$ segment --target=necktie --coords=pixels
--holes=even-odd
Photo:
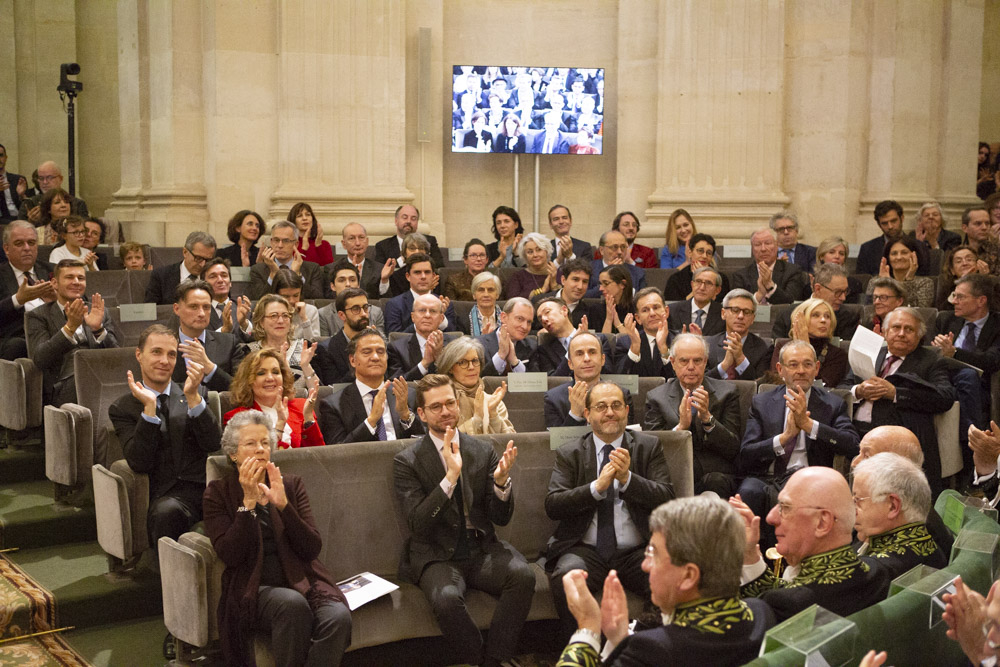
[[[387,433],[385,428],[383,415],[380,415],[375,427],[375,433],[378,440],[383,441],[387,440]],[[373,408],[374,410],[374,399],[378,392],[377,390],[373,390],[368,393],[372,398]]]
[[[23,273],[27,281],[28,286],[32,286],[36,285],[38,281],[34,277],[30,271]]]
[[[787,249],[779,249],[778,254],[778,258],[785,261],[790,262],[791,260],[790,251]]]
[[[454,555],[455,558],[466,558],[470,556],[468,540],[468,532],[466,526],[466,518],[464,502],[464,495],[462,491],[462,481],[460,477],[457,482],[453,495],[453,499],[457,506],[460,515],[458,539]]]
[[[899,360],[898,356],[891,354],[887,356],[878,376],[884,378],[889,374],[889,370],[895,362]]]
[[[976,324],[973,322],[968,322],[966,326],[965,337],[960,349],[969,352],[974,352],[976,349]]]
[[[157,399],[159,416],[161,421],[159,430],[166,436],[168,431],[169,411],[168,407],[169,401],[169,395],[162,393],[157,396]]]
[[[605,498],[598,503],[597,516],[598,520],[597,537],[597,551],[599,556],[608,563],[617,551],[617,541],[614,522],[614,507],[616,496],[614,480],[606,492]],[[610,454],[614,448],[610,445],[605,445],[602,450],[601,462],[598,471],[598,475],[609,462]]]
[[[700,328],[702,328],[704,324],[704,310],[698,309],[696,312],[695,324]]]

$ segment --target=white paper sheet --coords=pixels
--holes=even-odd
[[[884,338],[880,335],[867,328],[859,326],[854,332],[849,349],[849,363],[854,374],[862,381],[869,379],[877,374],[876,364],[878,356],[884,343]]]
[[[397,590],[399,587],[391,582],[369,572],[365,572],[342,581],[337,584],[346,597],[349,608],[353,611],[365,604],[377,598]]]

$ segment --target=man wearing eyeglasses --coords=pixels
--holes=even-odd
[[[330,282],[329,287],[334,300],[343,289],[361,287],[360,276],[355,264],[346,258],[342,258],[329,267]],[[335,302],[322,307],[318,311],[321,336],[333,336],[342,330],[344,320],[340,316]],[[368,314],[370,325],[384,334],[384,316],[381,308],[374,305],[368,305]],[[355,318],[359,315],[361,306],[357,305],[358,310],[350,314]],[[365,290],[370,299],[372,292]]]
[[[339,289],[334,305],[340,325],[340,330],[317,344],[312,365],[321,383],[328,385],[354,381],[355,377],[347,352],[350,341],[362,332],[370,328],[370,308],[366,291],[355,286]]]
[[[546,566],[549,573],[554,601],[566,640],[578,626],[568,607],[562,577],[573,569],[588,572],[587,585],[591,592],[599,591],[610,570],[616,570],[625,588],[649,600],[649,581],[642,569],[645,545],[650,541],[649,516],[656,507],[675,497],[661,445],[655,436],[626,430],[629,411],[622,388],[608,382],[599,382],[587,392],[584,415],[593,432],[558,448],[545,502],[546,516],[559,523],[548,543]]]
[[[633,285],[633,291],[637,292],[646,286],[646,278],[644,269],[628,262],[629,245],[622,231],[609,230],[600,237],[600,250],[602,259],[592,260],[592,268],[590,280],[585,297],[590,298],[601,298],[599,279],[600,272],[612,265],[622,265],[628,270],[631,276]]]
[[[48,191],[62,186],[63,178],[60,168],[53,161],[47,161],[38,166],[38,180],[41,191],[37,196],[21,199],[18,218],[22,220],[28,220],[37,226],[42,223],[40,203],[43,197]],[[86,218],[90,215],[85,201],[75,196],[70,197],[71,214]]]
[[[201,274],[206,264],[216,255],[216,240],[206,232],[194,231],[189,234],[182,250],[183,260],[177,263],[155,268],[151,273],[145,292],[145,302],[161,305],[175,303],[177,286],[188,279],[197,279]]]
[[[86,235],[84,235],[80,245],[84,248],[94,253],[97,258],[97,268],[100,270],[109,270],[108,257],[107,253],[98,249],[99,244],[103,243],[105,239],[105,230],[104,223],[98,218],[94,217],[90,217],[85,220]]]
[[[737,473],[745,477],[737,492],[758,518],[764,518],[789,478],[799,468],[815,466],[832,466],[836,454],[851,458],[858,454],[860,437],[851,422],[844,401],[833,393],[813,385],[819,370],[815,351],[808,342],[795,340],[782,347],[777,370],[785,384],[753,397],[737,461]],[[770,531],[765,531],[765,541],[769,547],[773,540]]]
[[[882,327],[888,313],[904,304],[906,295],[905,288],[897,280],[887,277],[876,277],[871,280],[870,284],[872,288],[872,307],[870,315],[866,315],[860,324],[881,335],[883,334]]]
[[[755,319],[757,305],[751,293],[742,289],[735,289],[727,293],[722,302],[722,317],[726,325],[726,331],[706,338],[709,349],[709,368],[707,375],[712,378],[747,380],[756,380],[768,372],[773,351],[772,347],[761,338],[749,330]]]
[[[680,303],[675,303],[671,309],[668,321],[668,328],[673,336],[687,330],[687,326],[692,325],[690,332],[705,336],[713,336],[725,330],[725,323],[722,318],[722,305],[715,300],[722,288],[722,277],[718,270],[708,266],[695,269],[691,283],[691,297]]]
[[[850,305],[842,307],[849,291],[847,273],[841,265],[830,263],[824,263],[817,267],[813,278],[812,297],[821,299],[829,303],[838,321],[833,335],[845,339],[850,339],[859,324],[861,307]],[[789,337],[791,326],[791,310],[785,310],[775,317],[772,329],[772,335],[774,339]]]
[[[388,373],[390,378],[403,377],[406,381],[417,380],[429,373],[436,373],[436,361],[447,343],[443,333],[439,328],[444,318],[444,307],[441,299],[432,294],[425,294],[415,298],[411,314],[413,331],[405,336],[390,342],[389,349]]]
[[[193,276],[176,287],[173,310],[178,322],[179,341],[178,354],[173,376],[174,382],[183,383],[188,374],[187,369],[191,362],[199,363],[203,371],[202,382],[208,390],[228,391],[232,380],[232,376],[245,354],[245,349],[233,334],[213,331],[210,328],[212,305],[212,287],[207,283]]]
[[[831,467],[811,466],[795,472],[779,494],[774,505],[769,507],[766,520],[777,536],[776,548],[782,559],[780,577],[767,567],[759,547],[760,519],[738,498],[730,498],[730,504],[743,516],[746,529],[746,541],[740,594],[742,598],[757,597],[768,604],[774,612],[777,621],[781,622],[815,604],[841,616],[846,616],[884,600],[891,580],[887,569],[879,566],[875,558],[859,558],[852,545],[852,535],[856,518],[854,502],[846,479]]]
[[[323,270],[318,264],[304,260],[297,248],[299,233],[295,224],[287,221],[279,221],[272,226],[270,238],[270,247],[260,249],[257,261],[251,269],[248,296],[253,300],[258,300],[265,294],[273,292],[272,283],[280,269],[287,268],[302,279],[302,299],[315,299],[327,297]]]
[[[783,211],[773,215],[770,219],[769,226],[776,234],[778,246],[778,259],[794,264],[807,273],[811,272],[816,262],[816,247],[798,242],[799,224],[797,217],[789,212]]]

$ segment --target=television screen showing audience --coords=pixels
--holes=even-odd
[[[602,155],[605,70],[561,67],[509,67],[460,65],[453,68],[452,109],[452,152],[564,154]]]

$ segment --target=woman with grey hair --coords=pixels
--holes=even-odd
[[[922,205],[917,214],[917,226],[910,236],[930,249],[938,248],[945,252],[961,244],[962,237],[958,233],[945,229],[946,221],[942,208],[937,202],[931,201]]]
[[[559,289],[557,278],[558,266],[550,260],[551,242],[545,235],[536,232],[532,232],[524,235],[518,247],[518,254],[525,268],[510,277],[505,287],[504,295],[506,299],[520,296],[529,299],[534,296]]]
[[[474,277],[471,284],[471,289],[476,306],[470,310],[470,335],[474,338],[484,334],[492,333],[498,325],[501,310],[497,303],[502,287],[500,279],[495,273],[484,271]]]
[[[490,395],[485,394],[481,371],[486,360],[484,346],[478,341],[469,337],[464,337],[451,342],[445,347],[436,363],[438,372],[450,376],[460,410],[458,430],[469,435],[496,433],[512,433],[516,432],[508,417],[508,413],[503,401],[506,391],[506,381]]]
[[[220,637],[225,664],[253,664],[253,638],[256,630],[269,630],[276,665],[338,665],[351,639],[351,616],[344,596],[318,558],[322,545],[302,480],[297,475],[283,474],[270,459],[277,439],[268,417],[258,410],[247,410],[232,417],[222,437],[222,448],[235,469],[206,486],[203,505],[206,531],[219,558],[225,563],[218,613]]]

